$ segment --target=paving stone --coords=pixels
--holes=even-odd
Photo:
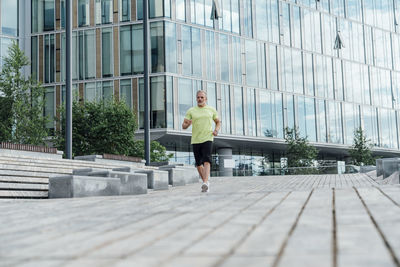
[[[397,254],[400,249],[399,214],[400,186],[390,185],[380,186],[370,182],[371,178],[364,174],[346,175],[321,175],[257,177],[237,177],[211,178],[211,193],[201,193],[199,184],[188,184],[183,187],[172,187],[168,190],[151,192],[140,196],[117,196],[68,199],[22,200],[0,200],[0,223],[8,226],[0,229],[0,266],[18,266],[22,263],[32,266],[192,266],[271,266],[277,258],[280,266],[331,266],[333,257],[332,250],[332,187],[335,187],[337,254],[338,266],[395,266],[387,248],[356,192],[351,186],[355,186],[390,245]],[[314,191],[302,211],[303,207],[312,190]],[[108,169],[107,173],[120,172]]]

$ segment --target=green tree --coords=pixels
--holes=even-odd
[[[150,144],[150,161],[153,162],[158,162],[167,161],[174,155],[170,154],[166,154],[166,148],[156,141],[152,141]],[[136,142],[134,147],[132,150],[130,155],[142,158],[144,158],[144,141],[140,140]]]
[[[72,122],[73,126],[72,133],[72,151],[74,156],[98,154],[111,154],[131,156],[144,158],[144,148],[143,141],[135,141],[135,137],[134,133],[137,128],[136,117],[125,103],[126,102],[114,100],[110,101],[87,102],[81,103],[74,100],[72,110]],[[171,158],[166,153],[166,148],[154,141],[151,144],[151,161],[163,161]],[[63,126],[56,133],[56,145],[59,150],[65,150],[65,130]],[[65,108],[61,108],[61,112],[60,126],[65,125]]]
[[[134,132],[137,128],[135,116],[125,103],[117,101],[110,101],[88,102],[81,103],[74,101],[72,107],[72,123],[73,127],[72,132],[72,152],[74,156],[109,153],[110,154],[129,155],[131,149],[134,145]],[[61,127],[56,133],[56,146],[61,150],[65,150],[65,127]],[[61,116],[60,125],[65,125],[65,109],[61,108]]]
[[[372,145],[365,135],[362,128],[358,127],[354,132],[353,143],[349,151],[350,156],[352,159],[352,163],[359,166],[364,165],[373,165],[375,164],[375,160],[373,156],[372,155],[372,150],[371,152]]]
[[[287,149],[286,153],[288,160],[288,167],[313,167],[313,162],[317,157],[318,153],[317,149],[313,146],[308,143],[307,137],[301,137],[297,128],[292,129],[290,128],[285,128],[285,141],[287,145]],[[299,169],[293,173],[311,173],[316,171],[311,169]]]
[[[30,76],[26,79],[22,71],[24,67],[30,64],[28,58],[25,56],[23,51],[19,48],[18,43],[14,41],[8,50],[8,56],[3,59],[4,63],[0,75],[0,141],[22,144],[45,145],[45,140],[48,135],[48,131],[46,127],[47,117],[43,116],[43,112],[45,105],[44,95],[45,90],[38,81],[33,80]]]

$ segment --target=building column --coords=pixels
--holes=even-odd
[[[218,148],[217,151],[218,155],[219,169],[219,176],[233,176],[233,170],[234,162],[232,159],[232,148]]]

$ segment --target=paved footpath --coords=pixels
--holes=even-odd
[[[305,266],[309,267],[338,266],[400,266],[400,186],[379,186],[365,174],[348,175],[289,176],[214,178],[211,183],[211,193],[200,193],[200,184],[172,188],[167,191],[152,191],[148,195],[70,199],[32,200],[0,200],[0,266],[130,266],[180,266],[184,267],[211,266]]]

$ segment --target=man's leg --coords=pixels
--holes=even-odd
[[[208,162],[204,162],[203,175],[204,179],[203,177],[203,182],[206,183],[207,183],[210,175],[210,163]]]
[[[203,181],[204,182],[205,182],[204,169],[203,165],[198,166],[196,167],[200,176]]]

